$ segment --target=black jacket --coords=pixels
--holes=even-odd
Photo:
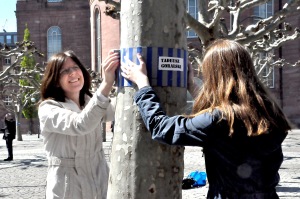
[[[278,172],[283,160],[283,155],[281,145],[287,134],[283,132],[274,131],[258,136],[249,137],[243,123],[235,118],[234,129],[234,133],[232,137],[229,136],[229,127],[226,120],[222,119],[220,110],[215,110],[211,113],[205,113],[189,119],[182,116],[178,116],[168,117],[162,109],[157,96],[151,87],[146,87],[141,89],[136,93],[135,100],[139,108],[142,117],[146,126],[152,135],[152,138],[160,142],[172,145],[193,146],[198,146],[203,147],[203,151],[205,155],[205,160],[207,176],[209,184],[209,188],[207,198],[238,199],[274,199],[278,198],[275,188],[280,180]]]
[[[16,133],[16,122],[14,121],[9,121],[5,120],[5,124],[6,126],[0,130],[4,133],[3,138],[4,139],[15,139]]]

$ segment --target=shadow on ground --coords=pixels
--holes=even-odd
[[[20,167],[20,169],[25,170],[29,168],[30,167],[34,167],[38,168],[47,167],[47,161],[45,157],[43,156],[36,156],[32,159],[26,159],[18,160],[14,160],[10,162],[9,161],[10,166],[4,166],[9,163],[2,160],[0,162],[0,170],[8,169],[11,168],[16,167]],[[0,196],[1,198],[1,194]]]

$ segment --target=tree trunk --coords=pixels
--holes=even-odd
[[[34,134],[34,126],[33,119],[31,116],[30,121],[30,135]]]
[[[183,175],[183,147],[165,145],[152,140],[150,134],[145,127],[137,108],[133,100],[136,90],[136,86],[119,76],[118,81],[119,86],[118,91],[115,118],[115,125],[110,167],[110,172],[108,192],[108,199],[114,199],[116,198],[137,199],[145,198],[150,199],[172,199],[181,198],[181,187]],[[128,0],[121,3],[121,58],[123,61],[125,55],[135,62],[137,61],[136,56],[137,52],[141,53],[146,61],[147,65],[148,74],[151,84],[158,94],[165,110],[168,115],[182,114],[186,103],[187,61],[185,26],[185,19],[186,5],[184,0],[176,1],[172,0],[158,1],[138,1]],[[162,56],[180,58],[183,60],[182,71],[169,71],[158,70],[158,58]]]

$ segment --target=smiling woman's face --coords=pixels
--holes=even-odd
[[[66,97],[70,98],[68,99],[73,99],[73,98],[78,96],[79,99],[79,95],[80,91],[83,87],[84,83],[84,78],[81,70],[71,58],[67,58],[60,71],[59,84],[59,85],[65,93]]]

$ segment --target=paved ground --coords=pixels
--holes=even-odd
[[[13,199],[40,199],[44,198],[45,188],[45,183],[47,168],[47,164],[42,145],[42,139],[37,137],[37,135],[23,135],[23,141],[14,141],[14,161],[10,162],[6,162],[2,161],[7,157],[7,152],[4,140],[0,140],[0,198]],[[277,189],[280,198],[287,199],[293,199],[300,198],[300,130],[295,130],[289,134],[283,145],[285,160],[280,171],[281,181]],[[202,155],[201,148],[195,147],[186,147],[185,154],[185,169],[184,176],[187,176],[190,172],[198,169],[199,170],[205,171],[204,163]],[[183,199],[204,199],[207,191],[208,185],[204,187],[186,190],[183,190]],[[112,134],[108,131],[107,136],[107,142],[104,142],[104,147],[107,159],[109,159],[110,147]]]

